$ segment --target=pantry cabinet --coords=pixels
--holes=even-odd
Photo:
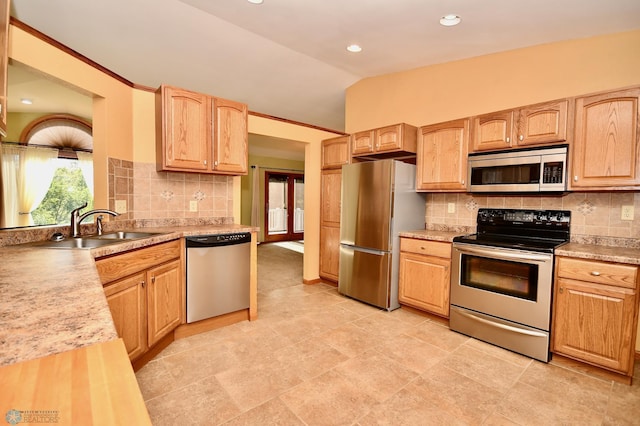
[[[351,140],[351,156],[360,156],[390,154],[415,154],[417,145],[417,128],[405,123],[402,123],[393,125],[354,133]]]
[[[140,357],[183,322],[184,316],[184,283],[180,255],[180,240],[168,242],[115,255],[96,259],[96,267],[100,276],[118,335],[123,338],[129,356],[132,361]]]
[[[421,127],[418,132],[419,138],[417,146],[416,173],[416,189],[420,191],[443,192],[466,192],[468,145],[469,141],[470,125],[470,119],[462,119]]]
[[[492,150],[499,150],[537,145],[561,143],[567,141],[569,101],[565,99],[532,105],[510,110],[489,113],[473,117],[472,152]]]
[[[321,144],[321,168],[324,170],[336,168],[341,168],[343,164],[348,164],[350,161],[350,136],[349,135],[323,140]]]
[[[319,274],[321,278],[336,282],[338,281],[339,267],[341,196],[342,169],[329,169],[327,170],[322,170],[321,179],[320,253],[319,265],[320,269]]]
[[[574,190],[637,190],[640,186],[640,154],[639,115],[640,87],[630,89],[613,91],[576,98],[575,104],[575,129],[572,147],[570,188]]]
[[[451,260],[451,243],[446,242],[430,241],[401,237],[400,242],[399,303],[449,318],[449,309]]]
[[[556,273],[552,333],[552,351],[563,355],[620,373],[630,378],[633,374],[636,331],[638,316],[638,266],[557,256],[556,261]]]
[[[7,132],[7,96],[8,92],[7,88],[8,78],[8,39],[9,31],[10,9],[10,0],[0,0],[0,85],[0,136],[6,136]]]
[[[248,147],[247,106],[244,104],[210,96],[183,89],[162,85],[156,92],[156,150],[157,170],[164,171],[193,172],[238,175],[248,174]]]

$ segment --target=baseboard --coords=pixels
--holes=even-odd
[[[308,285],[317,284],[322,282],[324,281],[320,278],[319,278],[311,280],[303,279],[303,283]]]
[[[151,348],[140,357],[132,361],[132,366],[135,372],[137,371],[158,355],[159,353],[171,344],[174,340],[174,333],[169,333],[159,341]]]

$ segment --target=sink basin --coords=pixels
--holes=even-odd
[[[86,238],[101,240],[127,240],[152,237],[160,233],[148,232],[126,231],[118,231],[116,232],[104,234],[100,236],[91,236]]]
[[[49,241],[41,242],[33,244],[33,246],[47,248],[72,249],[89,249],[103,246],[115,243],[117,241],[111,240],[104,240],[89,238],[74,238],[70,239],[66,239],[61,241]]]

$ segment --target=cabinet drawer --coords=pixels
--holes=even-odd
[[[609,285],[636,289],[637,266],[618,264],[613,264],[604,262],[558,257],[557,260],[557,273],[558,277]]]
[[[158,265],[167,261],[180,257],[180,240],[172,241],[123,253],[109,257],[101,258],[96,259],[96,266],[103,285],[115,280]]]
[[[418,254],[440,257],[450,259],[451,257],[451,244],[446,242],[440,242],[416,239],[408,238],[401,238],[400,247],[401,251],[410,252]]]

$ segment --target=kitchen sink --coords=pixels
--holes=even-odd
[[[114,232],[105,234],[98,236],[98,235],[86,237],[85,238],[95,239],[102,240],[127,240],[152,237],[160,233],[148,232],[126,231],[118,231]]]
[[[32,244],[32,246],[37,247],[47,248],[70,249],[88,249],[105,246],[107,245],[116,243],[118,241],[110,240],[103,240],[92,238],[73,238],[69,239],[65,239],[60,241],[50,241],[40,242]]]
[[[88,249],[100,247],[125,241],[151,237],[161,233],[149,232],[125,231],[119,231],[105,234],[99,236],[97,235],[75,238],[70,238],[57,241],[47,241],[30,244],[35,247],[67,249]]]

